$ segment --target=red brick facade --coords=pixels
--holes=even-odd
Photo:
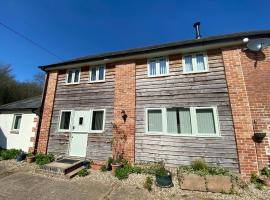
[[[47,152],[47,148],[49,136],[49,132],[51,124],[51,120],[54,102],[55,92],[57,84],[58,76],[58,72],[56,71],[52,71],[48,73],[48,77],[47,81],[48,81],[46,90],[45,91],[44,100],[43,111],[41,121],[40,130],[39,135],[37,148],[37,152],[45,153]]]
[[[264,62],[258,61],[257,63],[257,67],[254,67],[254,57],[252,58],[253,53],[249,54],[241,51],[241,49],[227,49],[222,51],[224,62],[227,82],[233,118],[239,161],[240,171],[243,177],[248,177],[252,172],[256,172],[268,163],[269,163],[269,156],[266,155],[266,151],[268,147],[268,141],[266,137],[263,142],[264,143],[258,144],[253,141],[252,137],[255,131],[266,131],[268,124],[269,126],[270,104],[269,100],[270,98],[269,90],[266,86],[270,84],[270,78],[266,76],[270,73],[269,56],[269,52],[268,52],[268,57]],[[258,123],[254,131],[254,128],[254,119]]]
[[[116,156],[117,151],[124,153],[124,158],[133,163],[135,159],[135,103],[136,97],[135,99],[136,94],[135,79],[135,63],[120,63],[115,66],[115,88],[114,111],[114,120],[113,143],[113,156]],[[127,116],[126,121],[124,121],[123,116],[125,113]],[[118,143],[122,143],[122,145]]]

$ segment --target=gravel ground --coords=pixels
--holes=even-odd
[[[242,190],[240,194],[227,194],[204,192],[195,192],[183,190],[179,188],[178,182],[176,179],[176,175],[173,178],[174,187],[170,188],[157,188],[153,183],[153,190],[149,194],[149,199],[162,200],[172,199],[173,200],[179,199],[190,200],[241,200],[253,200],[257,199],[262,200],[270,200],[270,190],[266,189],[262,191],[255,189],[253,185],[249,185],[245,190]],[[128,179],[121,181],[114,177],[111,172],[103,172],[90,170],[90,174],[85,177],[79,177],[77,176],[70,180],[63,180],[69,182],[75,182],[79,184],[87,184],[87,182],[91,182],[108,183],[112,185],[112,190],[116,190],[128,188],[132,188],[140,191],[145,190],[143,187],[143,183],[148,175],[142,174],[130,174]],[[38,167],[34,164],[30,164],[23,162],[18,163],[14,160],[10,160],[6,161],[0,161],[0,179],[1,177],[1,173],[4,177],[6,173],[15,173],[18,171],[22,171],[36,174],[34,170]],[[51,179],[60,179],[55,177],[48,177]],[[39,176],[45,176],[44,174]]]

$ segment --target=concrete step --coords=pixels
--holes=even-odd
[[[82,166],[70,172],[65,175],[68,179],[70,179],[76,176],[80,170],[81,171],[83,168],[84,170],[84,166]]]

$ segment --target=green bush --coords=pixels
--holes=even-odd
[[[126,165],[122,168],[117,168],[115,172],[115,176],[120,180],[125,179],[127,179],[129,174],[132,173],[132,167],[130,165]]]
[[[149,192],[152,191],[153,179],[153,178],[149,176],[147,177],[146,178],[146,179],[144,183],[143,187],[149,191]]]
[[[35,156],[36,164],[41,166],[49,163],[54,161],[54,156],[51,154],[44,154],[40,153]]]
[[[258,176],[254,171],[251,175],[250,182],[254,184],[255,185],[255,189],[256,188],[259,190],[263,190],[263,185]]]
[[[203,159],[197,159],[191,162],[191,168],[195,171],[203,171],[208,169],[208,166]]]
[[[0,156],[2,160],[14,159],[16,158],[16,154],[17,155],[23,151],[16,149],[3,150],[3,148],[0,152]]]
[[[80,170],[77,175],[80,177],[83,177],[88,175],[89,173],[87,169],[85,168],[81,170]]]
[[[268,178],[270,178],[270,168],[268,167],[266,167],[262,169],[261,174],[267,177]]]

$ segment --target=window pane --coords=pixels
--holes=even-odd
[[[190,109],[188,108],[182,108],[179,110],[180,126],[180,132],[186,134],[191,134],[192,132],[191,120]]]
[[[184,65],[185,69],[185,72],[192,72],[193,70],[192,60],[192,56],[186,56],[184,57],[185,63],[185,67]]]
[[[150,69],[150,75],[156,75],[156,62],[154,61],[150,61],[149,65],[150,65],[149,69],[150,67],[149,71]]]
[[[197,67],[197,71],[204,71],[205,69],[204,57],[203,54],[197,54],[196,57]]]
[[[80,70],[75,70],[74,73],[75,73],[74,78],[74,83],[75,83],[79,82],[79,78]]]
[[[92,129],[90,130],[103,130],[103,119],[104,111],[93,111],[92,125]]]
[[[166,59],[161,59],[159,60],[160,66],[160,74],[167,74],[166,61]]]
[[[95,81],[96,79],[96,68],[91,68],[91,81]]]
[[[20,115],[16,115],[15,118],[14,125],[13,129],[19,129],[20,128],[21,120],[22,116]]]
[[[67,83],[71,83],[72,81],[72,71],[69,71],[68,74]]]
[[[67,111],[69,112],[62,112],[61,120],[60,125],[60,129],[64,129],[67,130],[69,129],[70,121],[71,112]]]
[[[198,133],[203,134],[212,134],[216,133],[216,129],[214,121],[214,116],[213,109],[197,109],[196,111],[197,123],[198,129]]]
[[[104,80],[104,67],[102,66],[100,67],[99,68],[99,80]]]
[[[175,108],[169,108],[171,109],[167,109],[167,131],[170,133],[177,133],[181,132],[179,130],[179,122],[178,122],[179,120],[177,115],[178,115],[177,109]]]
[[[156,132],[162,132],[162,111],[160,110],[148,110],[148,131],[151,132],[151,131]]]

